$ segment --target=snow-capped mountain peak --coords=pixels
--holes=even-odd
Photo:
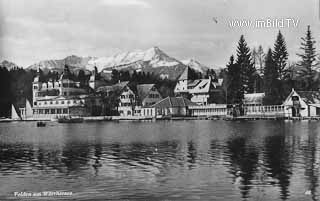
[[[185,65],[186,65],[192,68],[197,71],[202,72],[200,73],[204,73],[210,68],[206,66],[197,61],[198,60],[192,59],[188,59],[180,61]]]
[[[93,66],[97,66],[98,70],[100,71],[104,69],[108,69],[112,68],[121,69],[130,66],[131,68],[140,69],[145,65],[147,65],[153,68],[165,66],[173,66],[181,64],[181,62],[171,57],[170,57],[157,47],[153,47],[144,51],[140,50],[137,50],[129,52],[124,52],[113,55],[115,56],[107,57],[93,58],[88,62],[88,66],[89,70]]]

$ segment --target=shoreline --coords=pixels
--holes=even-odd
[[[224,116],[184,116],[178,117],[180,116],[172,117],[161,117],[157,118],[153,117],[129,116],[92,116],[88,117],[81,117],[83,118],[83,122],[100,122],[111,121],[115,122],[120,121],[154,121],[161,121],[165,120],[173,121],[177,121],[200,120],[213,120],[236,121],[246,121],[269,120],[279,120],[300,121],[304,120],[313,121],[320,121],[320,116],[318,117],[298,117],[264,116],[242,116],[238,117]],[[57,121],[57,119],[45,118],[31,118],[27,119],[19,120],[6,119],[3,121],[0,120],[0,123],[17,122],[27,122],[31,121],[35,122],[40,121]]]

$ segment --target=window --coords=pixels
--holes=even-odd
[[[70,104],[70,101],[68,99],[67,104]]]
[[[45,100],[44,104],[46,105],[47,103]]]
[[[55,109],[51,109],[50,112],[51,114],[55,114]]]
[[[57,109],[57,114],[61,114],[61,109]]]
[[[34,105],[37,105],[37,102],[34,102]]]
[[[67,92],[64,92],[64,96],[67,96]]]
[[[61,104],[64,104],[64,101],[61,101]]]
[[[72,102],[75,104],[78,102],[75,100]]]
[[[49,114],[49,109],[45,109],[45,114]]]
[[[53,103],[51,100],[50,102],[51,106]]]
[[[299,101],[299,97],[297,96],[292,96],[292,101]]]
[[[66,114],[68,113],[68,109],[64,108],[66,109],[63,109],[63,113]]]
[[[34,86],[34,89],[38,89],[38,86]]]
[[[57,101],[54,103],[59,104],[59,102]]]

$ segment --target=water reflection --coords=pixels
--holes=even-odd
[[[316,138],[318,137],[316,132],[314,132],[318,130],[314,126],[310,126],[310,129],[313,129],[313,132],[310,132],[305,143],[300,146],[302,147],[300,147],[303,152],[303,156],[305,168],[306,183],[306,187],[307,191],[310,191],[311,196],[313,201],[314,200],[318,200],[317,197],[317,189],[319,185],[318,183],[319,179],[319,156],[317,146],[318,139]]]
[[[265,165],[267,168],[268,176],[269,176],[277,180],[280,188],[280,196],[282,200],[288,199],[289,195],[290,178],[292,174],[292,163],[291,159],[289,145],[286,144],[285,135],[284,133],[279,133],[278,135],[274,135],[266,137],[265,142],[265,151],[264,155]]]
[[[103,199],[112,192],[113,199],[168,199],[177,200],[192,199],[215,200],[319,200],[319,174],[320,162],[318,133],[320,132],[320,124],[316,122],[261,122],[187,121],[185,122],[127,123],[124,128],[121,124],[109,123],[103,124],[55,125],[40,131],[28,123],[22,127],[16,124],[11,127],[5,126],[6,133],[0,131],[0,199],[7,199],[13,191],[39,188],[36,183],[40,183],[45,190],[70,189],[76,192],[96,192],[88,195],[80,194],[74,195],[89,200],[98,195]],[[36,182],[33,186],[25,181],[16,178],[32,178]],[[27,128],[29,132],[20,132]],[[160,128],[165,131],[160,132]]]
[[[227,154],[230,158],[230,162],[231,166],[230,168],[230,172],[233,176],[233,182],[237,184],[240,180],[239,190],[240,189],[243,198],[248,198],[250,190],[252,187],[252,181],[254,177],[257,170],[258,160],[259,157],[258,150],[254,147],[250,145],[247,145],[247,138],[240,136],[238,137],[233,137],[227,141]]]

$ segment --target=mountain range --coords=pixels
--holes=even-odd
[[[45,73],[51,71],[62,72],[65,65],[68,65],[72,72],[76,73],[80,70],[84,70],[86,73],[90,73],[96,66],[99,72],[110,73],[114,69],[121,71],[135,71],[139,72],[152,73],[159,76],[174,79],[178,78],[187,66],[195,70],[204,74],[210,68],[193,59],[183,60],[180,61],[168,55],[158,47],[153,47],[143,51],[139,50],[119,53],[109,57],[82,57],[74,55],[69,56],[63,59],[49,60],[40,61],[26,68],[36,70],[40,67]],[[0,65],[4,66],[10,69],[17,66],[13,62],[3,61]]]
[[[14,68],[18,68],[19,66],[12,62],[5,60],[4,60],[0,63],[0,67],[4,67],[8,69],[9,70],[13,69]]]

